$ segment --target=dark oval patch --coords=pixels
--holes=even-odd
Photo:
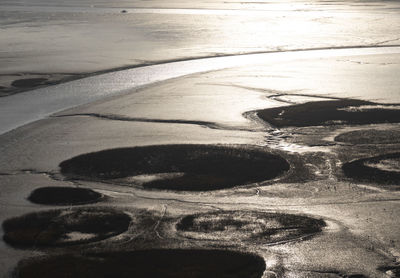
[[[78,205],[83,204],[94,203],[100,200],[103,195],[90,189],[84,188],[62,187],[43,187],[34,190],[28,198],[31,202],[39,204],[52,205]]]
[[[378,267],[378,270],[385,273],[388,277],[400,277],[400,265],[387,265],[389,266],[384,266]]]
[[[393,144],[400,143],[400,130],[384,130],[369,129],[365,130],[357,130],[343,133],[335,137],[334,141],[354,144]]]
[[[51,247],[72,245],[97,241],[119,234],[127,230],[131,220],[129,216],[122,212],[111,209],[99,208],[77,208],[79,209],[61,210],[54,210],[27,214],[19,217],[14,218],[4,221],[3,225],[4,235],[4,241],[13,246],[24,248],[35,247]]]
[[[259,150],[222,146],[198,145],[162,145],[154,146],[114,149],[81,155],[65,161],[60,164],[62,174],[71,178],[94,180],[105,180],[128,184],[139,185],[145,188],[168,190],[201,191],[214,190],[233,187],[272,179],[282,174],[290,168],[288,162],[282,157]]]
[[[379,156],[361,159],[350,162],[345,163],[342,167],[343,173],[348,177],[360,181],[378,183],[383,184],[387,184],[400,185],[400,153],[390,153],[392,154],[381,155]]]
[[[280,127],[296,126],[297,127],[334,125],[341,124],[365,124],[388,123],[396,123],[400,122],[400,105],[381,104],[359,100],[347,99],[349,100],[319,101],[282,107],[271,108],[258,111],[257,114],[263,120],[275,126]]]
[[[57,277],[64,278],[68,277],[81,278],[91,278],[112,277],[129,278],[133,277],[138,278],[148,278],[152,277],[167,278],[206,278],[210,277],[229,278],[253,278],[262,277],[266,267],[264,260],[259,256],[253,254],[223,250],[198,250],[166,249],[154,249],[129,252],[101,253],[97,254],[73,255],[66,255],[35,259],[26,260],[19,263],[15,277],[24,278],[36,278]]]
[[[47,78],[28,78],[26,79],[19,79],[12,82],[11,85],[17,88],[22,88],[27,89],[25,88],[30,88],[46,84]]]
[[[220,211],[216,212],[207,213],[184,216],[176,226],[180,234],[186,237],[203,240],[253,242],[257,244],[276,243],[289,241],[310,236],[321,231],[326,224],[323,220],[315,219],[309,217],[290,214],[278,213],[270,213],[251,211]]]

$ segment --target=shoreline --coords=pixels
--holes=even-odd
[[[94,91],[112,89],[136,78],[141,81],[155,75],[163,76],[179,68],[178,74],[185,74],[185,70],[205,70],[209,63],[228,65],[262,57],[261,64],[204,72],[153,83],[123,94],[117,91],[81,99],[89,103],[17,129],[0,137],[3,156],[0,162],[3,174],[0,178],[4,193],[0,199],[5,208],[1,217],[9,240],[0,244],[5,258],[0,268],[9,277],[15,272],[57,264],[56,270],[69,274],[71,269],[65,258],[78,262],[89,259],[92,251],[97,251],[110,270],[116,264],[106,258],[118,254],[122,257],[142,255],[141,248],[160,256],[159,249],[164,249],[168,256],[180,262],[176,256],[185,251],[185,258],[198,264],[199,252],[180,250],[214,249],[211,254],[216,254],[220,248],[256,253],[267,266],[265,274],[276,273],[276,277],[309,277],[311,272],[317,277],[384,277],[386,271],[396,270],[392,263],[397,257],[390,251],[398,247],[399,224],[396,218],[387,216],[399,214],[399,191],[391,185],[383,187],[378,183],[358,182],[344,175],[342,164],[371,156],[372,167],[390,167],[394,162],[386,157],[373,158],[384,153],[398,153],[399,144],[396,139],[399,124],[363,125],[361,135],[368,140],[378,127],[385,141],[389,135],[394,134],[386,144],[364,145],[358,132],[354,144],[335,142],[334,137],[345,132],[360,130],[360,126],[350,125],[285,128],[278,130],[264,129],[247,113],[244,118],[242,112],[323,98],[356,97],[362,92],[367,99],[380,97],[387,101],[398,99],[397,89],[383,87],[396,95],[381,94],[382,85],[388,84],[388,79],[370,78],[377,65],[382,65],[383,73],[398,88],[397,74],[400,64],[400,53],[379,55],[336,57],[336,53],[382,53],[378,50],[350,51],[307,53],[309,59],[300,59],[298,53],[220,59],[155,66],[105,75],[108,79],[96,77],[0,99],[21,99],[25,97],[40,104],[47,101],[65,104],[74,93],[81,97],[92,85]],[[289,169],[284,165],[277,170],[285,170],[282,175],[258,178],[259,172],[251,164],[272,175],[276,162],[282,159],[289,163]],[[35,226],[39,223],[37,231],[41,235],[39,243],[34,233],[22,233],[35,239],[22,245],[19,231]],[[195,191],[193,187],[166,188],[165,185],[191,185],[198,176],[209,191]],[[87,222],[105,224],[105,220],[121,219],[121,232],[102,225],[92,225],[87,229]],[[212,129],[197,125],[198,121],[228,125],[232,130]],[[75,251],[86,256],[55,257],[55,247],[60,254]],[[234,184],[229,180],[238,173],[242,176],[245,169],[249,177]],[[51,198],[51,192],[63,192],[61,200]],[[137,154],[144,154],[142,162],[133,163]],[[323,80],[323,86],[312,87],[316,80]],[[149,270],[154,261],[147,261],[143,268]],[[74,191],[85,192],[75,201]],[[349,86],[338,92],[337,83]],[[238,131],[235,127],[246,127],[248,131]],[[99,101],[91,103],[91,97],[98,97]],[[68,226],[72,217],[74,226]],[[42,218],[40,223],[31,219]],[[29,102],[22,109],[29,109]],[[288,84],[296,88],[284,88]],[[73,115],[97,115],[92,117]]]
[[[43,81],[47,84],[40,84],[36,86],[17,87],[11,86],[8,87],[0,86],[0,99],[6,97],[21,93],[27,92],[33,90],[50,87],[55,85],[64,84],[69,82],[99,75],[133,69],[179,62],[185,62],[216,58],[233,57],[262,54],[285,53],[327,50],[357,49],[380,48],[393,48],[400,47],[400,44],[389,44],[387,45],[383,44],[381,45],[358,45],[338,46],[324,47],[302,48],[297,49],[275,50],[262,51],[244,52],[209,55],[161,60],[155,61],[149,61],[142,63],[123,66],[90,72],[82,73],[56,73],[58,72],[50,73],[21,72],[17,73],[1,74],[0,76],[12,76],[30,75],[35,76],[49,76],[56,75],[65,76],[60,79],[49,80]],[[16,81],[32,79],[37,79],[35,78],[17,78],[19,79],[14,79],[12,83]]]
[[[246,2],[177,0],[172,3],[158,0],[117,0],[110,3],[103,0],[6,0],[0,7],[1,40],[0,45],[0,179],[1,188],[0,271],[3,277],[92,277],[101,276],[190,277],[194,276],[278,278],[290,277],[357,278],[397,276],[400,272],[400,226],[396,216],[400,214],[400,26],[400,2],[369,0],[354,1],[296,0]]]

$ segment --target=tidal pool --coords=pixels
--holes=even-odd
[[[270,152],[254,148],[237,147],[218,145],[191,145],[161,145],[141,147],[112,149],[81,155],[60,163],[61,173],[69,178],[77,179],[103,181],[140,186],[147,189],[187,191],[207,191],[227,188],[269,180],[276,178],[288,171],[290,167],[289,163],[283,158]]]
[[[184,217],[177,223],[176,228],[181,235],[190,238],[202,240],[224,241],[232,243],[235,242],[242,242],[258,244],[265,244],[282,243],[309,237],[321,231],[326,224],[323,220],[308,217],[299,215],[280,213],[249,211],[243,210],[241,211],[220,211],[200,214],[188,215]]]
[[[235,251],[223,250],[169,249],[151,249],[127,252],[99,253],[88,253],[84,255],[74,254],[68,254],[59,256],[47,257],[37,259],[33,258],[28,260],[22,261],[15,272],[15,277],[24,278],[70,277],[83,278],[101,277],[142,278],[158,277],[167,278],[203,278],[210,277],[233,278],[257,278],[262,277],[266,266],[263,258],[254,254]]]
[[[87,188],[65,187],[42,187],[36,189],[32,192],[28,198],[31,202],[40,204],[51,205],[78,205],[92,203],[97,202],[102,198],[102,194]]]
[[[73,245],[97,241],[117,235],[127,230],[132,219],[126,214],[120,211],[109,208],[76,208],[68,210],[54,210],[30,213],[19,217],[9,219],[3,222],[4,237],[4,241],[15,247],[24,248],[49,247],[53,247]]]

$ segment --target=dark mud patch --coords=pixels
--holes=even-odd
[[[359,100],[347,99],[345,100],[319,101],[268,109],[258,111],[257,114],[261,119],[277,127],[287,127],[292,126],[297,127],[334,125],[343,124],[367,124],[390,123],[396,123],[400,122],[400,105],[395,105],[381,104]]]
[[[356,145],[357,144],[395,144],[400,143],[400,130],[384,130],[368,129],[366,130],[357,130],[343,133],[335,137],[334,140],[338,142],[348,143]]]
[[[68,277],[83,278],[119,277],[122,278],[128,277],[143,278],[158,277],[163,278],[207,278],[211,277],[226,278],[255,278],[262,277],[266,267],[264,260],[259,256],[253,254],[222,250],[198,250],[166,249],[155,249],[153,250],[146,250],[127,252],[104,253],[79,255],[66,255],[36,259],[31,259],[20,262],[15,272],[15,277],[24,278],[36,278],[57,277],[64,278]]]
[[[80,209],[60,210],[55,210],[33,213],[14,218],[4,221],[3,225],[4,235],[4,241],[13,246],[22,248],[39,247],[48,247],[65,246],[98,241],[121,233],[127,230],[131,221],[130,217],[124,213],[112,209],[98,208],[78,208]]]
[[[34,203],[40,204],[51,205],[78,205],[98,202],[102,198],[102,194],[86,188],[62,187],[43,187],[34,190],[27,199]]]
[[[24,79],[18,79],[12,82],[11,85],[12,86],[18,88],[26,89],[27,88],[31,88],[43,85],[46,85],[48,80],[47,78],[26,78]]]
[[[148,189],[195,191],[206,191],[227,188],[274,179],[289,170],[289,164],[283,157],[257,149],[251,149],[242,147],[199,145],[160,145],[154,146],[113,149],[81,155],[65,161],[60,164],[62,174],[70,178],[113,182],[131,185],[138,185]]]
[[[326,225],[323,220],[315,219],[309,217],[290,214],[278,213],[270,213],[250,211],[219,211],[217,212],[205,213],[185,216],[177,223],[176,228],[181,235],[185,237],[202,240],[228,241],[233,242],[253,242],[257,244],[276,244],[309,237],[310,236],[322,231],[322,228]]]
[[[391,265],[389,266],[382,266],[378,268],[378,270],[383,272],[389,277],[397,278],[400,277],[400,265]]]
[[[324,271],[312,271],[305,273],[306,275],[300,277],[315,278],[368,278],[368,277],[362,274],[346,274],[336,270],[328,270]]]
[[[370,182],[382,184],[400,185],[400,153],[393,153],[368,158],[360,159],[346,163],[341,167],[346,177],[359,181],[366,182]]]
[[[3,97],[26,91],[35,89],[66,82],[79,78],[83,78],[83,74],[65,73],[12,73],[10,74],[0,74],[0,97]]]

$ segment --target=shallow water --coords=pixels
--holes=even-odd
[[[111,249],[132,250],[162,248],[240,248],[260,255],[268,268],[263,277],[367,277],[387,277],[385,271],[399,258],[400,234],[398,221],[400,193],[398,186],[345,179],[341,167],[346,162],[399,151],[398,140],[389,140],[388,136],[396,137],[399,124],[276,129],[254,118],[254,110],[321,100],[352,98],[384,103],[399,103],[400,50],[399,1],[278,1],[274,2],[161,0],[132,1],[82,0],[0,0],[0,86],[10,86],[13,80],[39,78],[62,80],[63,76],[74,76],[118,68],[128,69],[0,98],[0,206],[0,221],[50,208],[29,201],[30,194],[40,187],[85,187],[105,196],[90,206],[104,206],[122,210],[133,219],[126,233],[89,245],[76,245],[77,252],[85,254],[91,249],[101,252]],[[277,154],[290,162],[290,170],[276,179],[222,190],[202,192],[149,190],[139,187],[153,178],[171,178],[170,174],[126,177],[139,186],[123,186],[109,181],[71,180],[61,175],[59,165],[62,161],[87,153],[117,148],[165,144],[208,144],[254,145]],[[222,210],[287,215],[296,215],[296,219],[321,219],[328,224],[317,234],[307,240],[271,246],[254,241],[253,245],[235,240],[206,241],[177,234],[176,225],[186,215],[204,215]],[[20,259],[39,256],[38,249],[18,250],[0,240],[0,276],[12,277],[11,272]],[[258,227],[241,221],[229,226],[239,238],[248,238]],[[374,164],[379,169],[398,173],[398,160],[386,159]],[[73,230],[66,233],[65,242],[93,234]],[[346,142],[338,142],[333,139],[340,134],[355,131]],[[383,139],[361,140],[376,133],[376,128]],[[128,67],[149,64],[156,65],[132,69]]]
[[[0,73],[8,75],[40,73],[75,73],[90,72],[130,65],[135,65],[150,61],[169,60],[205,56],[263,51],[358,45],[381,45],[399,43],[398,11],[400,6],[398,1],[360,2],[290,1],[255,2],[237,1],[137,1],[55,1],[41,0],[27,1],[0,1],[0,19],[1,33]]]
[[[355,47],[353,48],[325,49],[292,51],[260,54],[254,54],[222,57],[199,59],[169,63],[119,71],[87,78],[45,88],[18,94],[12,96],[0,98],[0,104],[2,108],[0,116],[0,133],[4,133],[20,126],[43,118],[60,111],[108,97],[123,94],[141,86],[191,74],[240,66],[262,64],[283,64],[297,61],[306,65],[302,65],[305,69],[308,62],[311,66],[315,62],[313,59],[345,57],[392,54],[400,54],[400,47],[381,47],[361,48]],[[387,72],[389,78],[395,81],[396,76],[394,72]],[[397,95],[389,97],[388,101],[397,101]],[[375,97],[370,95],[366,99]]]

